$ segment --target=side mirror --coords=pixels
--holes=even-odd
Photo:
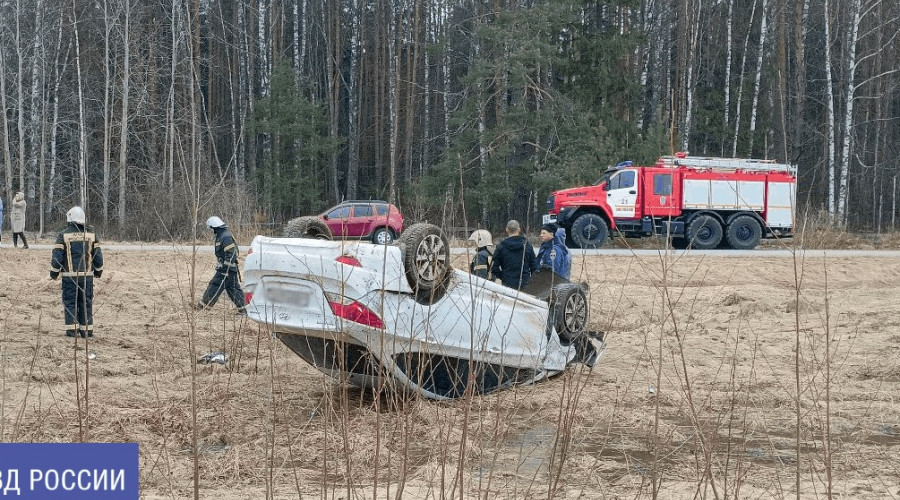
[[[322,215],[322,217],[324,220],[328,220],[329,218],[330,217],[326,214]]]

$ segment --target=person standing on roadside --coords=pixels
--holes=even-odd
[[[18,243],[18,238],[21,237],[24,249],[29,248],[24,232],[25,222],[26,201],[22,192],[18,192],[15,196],[12,205],[10,216],[13,238],[14,247],[17,247]]]
[[[245,298],[240,283],[238,261],[238,247],[229,228],[222,219],[217,216],[211,216],[205,223],[215,233],[215,255],[217,259],[216,271],[203,296],[195,307],[199,310],[212,307],[223,292],[226,292],[231,300],[237,308],[237,314],[246,314]]]
[[[571,268],[571,257],[565,243],[565,229],[557,227],[552,224],[544,224],[540,232],[540,238],[542,242],[537,255],[537,258],[540,268],[547,268],[551,269],[562,278],[569,279]]]
[[[476,247],[476,253],[470,265],[470,273],[476,276],[486,279],[492,279],[490,271],[492,262],[493,252],[492,234],[486,230],[481,229],[473,232],[467,240]]]
[[[521,233],[521,227],[518,221],[510,220],[505,227],[508,237],[498,244],[495,251],[491,270],[494,276],[500,278],[503,285],[511,288],[520,289],[528,283],[532,273],[538,269],[536,257],[533,247]]]
[[[93,337],[93,317],[92,313],[93,295],[93,278],[100,278],[103,271],[103,258],[100,244],[91,228],[85,226],[85,213],[81,207],[75,206],[65,214],[68,225],[58,236],[52,252],[50,278],[55,280],[62,274],[62,300],[64,308],[66,337]]]

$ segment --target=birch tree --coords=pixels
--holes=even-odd
[[[118,211],[117,215],[119,236],[123,238],[126,219],[126,203],[128,142],[129,124],[130,69],[130,50],[131,38],[130,34],[131,0],[124,0],[123,13],[124,17],[123,28],[123,48],[121,94],[121,106],[118,167],[119,186],[118,195]]]

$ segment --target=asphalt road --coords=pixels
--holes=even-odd
[[[674,256],[727,258],[731,257],[778,258],[786,258],[795,255],[810,258],[828,257],[832,258],[849,257],[861,257],[900,258],[900,250],[847,250],[797,249],[796,251],[779,249],[732,250],[725,249],[721,250],[668,250]],[[664,250],[609,248],[587,250],[569,249],[573,256],[640,256],[644,257],[660,255]],[[157,244],[111,244],[103,243],[103,249],[109,251],[167,251],[175,249],[180,252],[190,252],[192,247],[188,245],[178,244],[163,245]],[[31,244],[28,251],[45,251],[49,253],[53,246],[45,244]],[[213,252],[213,245],[200,245],[196,247],[198,252]],[[450,252],[455,255],[465,254],[468,249],[461,247],[453,247]],[[0,248],[15,251],[10,244],[2,243]],[[248,245],[241,246],[242,253],[246,252]]]

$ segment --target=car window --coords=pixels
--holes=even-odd
[[[329,219],[345,219],[349,217],[350,211],[350,206],[339,206],[329,212],[327,215]]]
[[[608,190],[634,187],[635,173],[633,170],[624,170],[613,176],[610,180]]]
[[[388,213],[388,206],[379,204],[380,205],[375,205],[377,213],[380,216],[386,216]]]
[[[354,217],[372,217],[373,213],[371,205],[354,205],[353,209]]]
[[[654,195],[671,195],[672,191],[672,174],[656,174],[654,177]]]

